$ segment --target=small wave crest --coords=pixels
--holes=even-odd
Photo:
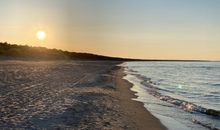
[[[153,82],[152,83],[151,79],[141,75],[137,74],[136,77],[142,80],[141,84],[148,88],[145,90],[147,90],[149,94],[163,101],[165,101],[176,106],[177,106],[187,112],[194,113],[200,113],[215,117],[220,119],[220,111],[219,111],[212,109],[205,108],[187,101],[182,100],[168,96],[163,95],[159,92],[156,90],[162,90],[166,91],[168,90],[161,89],[153,85],[157,84]],[[209,129],[214,130],[220,130],[220,129],[215,127],[211,124],[208,124],[204,122],[194,119],[193,118],[193,123],[198,124]]]
[[[167,91],[171,92],[171,91],[163,89],[156,87],[157,83],[156,83],[152,81],[151,82],[151,78],[146,77],[139,74],[132,74],[142,81],[141,84],[145,86],[148,89],[146,89],[149,94],[159,99],[160,100],[167,102],[176,106],[182,109],[187,112],[194,113],[199,113],[215,117],[220,119],[220,111],[219,111],[212,109],[205,108],[190,102],[175,98],[174,98],[170,96],[163,95],[162,93],[158,92],[158,90]],[[198,120],[194,119],[193,118],[193,122],[209,129],[214,130],[220,130],[220,129],[215,127],[211,124],[207,124]]]
[[[156,85],[156,83],[152,82],[151,79],[141,75],[136,75],[137,77],[138,78],[142,80],[141,84],[142,84],[149,89],[146,90],[150,93],[148,94],[150,94],[159,99],[175,105],[180,107],[182,109],[188,112],[200,112],[200,113],[209,115],[213,116],[218,117],[220,118],[220,111],[219,111],[212,109],[205,108],[198,105],[194,104],[190,102],[168,96],[163,95],[159,92],[156,90],[160,90],[172,92],[172,91],[167,90],[159,88],[153,85]]]
[[[143,72],[143,68],[139,69],[140,68],[128,68],[126,72],[129,75],[136,78],[130,80],[136,85],[141,87],[141,94],[145,90],[150,95],[154,97],[159,100],[153,99],[149,101],[154,101],[160,105],[166,104],[170,104],[171,108],[164,108],[161,105],[161,108],[157,108],[157,106],[151,105],[147,106],[154,112],[161,109],[166,109],[166,111],[171,118],[173,117],[178,120],[186,123],[185,125],[191,128],[198,128],[205,127],[205,129],[216,130],[220,130],[219,122],[220,118],[220,112],[216,106],[218,98],[219,91],[211,86],[219,86],[219,82],[215,80],[212,80],[216,82],[210,84],[199,86],[200,84],[194,81],[192,75],[192,79],[186,78],[182,78],[180,73],[176,72],[178,75],[168,76],[163,74],[164,68],[161,69],[160,73],[154,68],[149,68],[147,63],[146,68],[150,72]],[[182,114],[178,113],[174,114],[171,112],[180,111],[174,109],[178,108],[187,112]],[[183,74],[191,74],[191,72],[187,73],[189,71],[184,71]],[[196,76],[195,74],[194,77],[198,76],[202,77],[199,72]],[[175,115],[182,115],[180,118]],[[206,86],[211,88],[207,90]],[[205,105],[200,107],[200,104]],[[129,71],[133,69],[135,71]],[[190,97],[193,97],[192,101]],[[189,126],[190,121],[192,123]],[[196,69],[192,71],[197,71]],[[175,76],[180,76],[176,78]],[[145,96],[144,94],[140,96]],[[196,124],[198,125],[191,125]],[[189,83],[192,82],[192,84]],[[145,99],[145,97],[142,98]],[[207,102],[210,101],[210,105],[209,102]]]

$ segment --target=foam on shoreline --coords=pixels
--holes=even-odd
[[[130,73],[126,72],[129,70],[124,70],[127,75],[123,78],[125,79],[129,81],[129,82],[133,84],[133,87],[130,89],[135,92],[136,92],[137,99],[133,99],[144,103],[146,103],[145,99],[142,97],[149,97],[149,95],[159,100],[166,102],[175,106],[187,112],[192,113],[200,113],[208,116],[212,116],[215,118],[219,118],[220,116],[219,111],[202,107],[192,103],[182,100],[178,99],[168,96],[166,96],[157,91],[161,89],[155,86],[156,84],[151,81],[151,79],[140,75],[134,74],[131,73],[135,73],[130,70],[129,71]],[[174,130],[176,129],[175,126],[179,126],[177,127],[182,130],[186,130],[189,129],[189,128],[183,125],[180,125],[181,123],[171,118],[158,114],[154,111],[154,112],[151,111],[152,114],[156,117],[170,130]],[[190,122],[201,126],[207,129],[214,130],[218,130],[220,129],[211,124],[206,122],[200,121],[199,120],[195,118],[196,119],[193,118]],[[146,104],[145,107],[147,108]]]

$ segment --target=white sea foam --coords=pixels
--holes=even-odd
[[[129,62],[123,65],[126,67],[125,71],[127,75],[123,78],[134,84],[132,91],[135,91],[138,98],[134,100],[140,101],[144,103],[146,108],[155,116],[161,120],[161,122],[171,130],[176,129],[177,125],[179,130],[191,129],[194,130],[201,129],[199,130],[214,129],[220,129],[219,121],[220,121],[218,114],[215,113],[219,111],[220,107],[220,97],[218,93],[220,93],[219,79],[220,67],[220,62]],[[215,111],[210,111],[211,110],[217,110]]]

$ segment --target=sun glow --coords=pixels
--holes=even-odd
[[[36,34],[37,39],[42,40],[44,40],[46,37],[46,33],[43,31],[38,31]]]

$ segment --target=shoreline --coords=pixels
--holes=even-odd
[[[179,129],[183,130],[192,129],[199,129],[203,130],[208,129],[219,129],[219,115],[218,106],[216,98],[218,96],[213,93],[205,91],[208,88],[216,87],[215,91],[218,92],[218,89],[215,83],[218,79],[215,76],[219,64],[213,63],[202,63],[204,64],[196,63],[197,64],[191,63],[149,63],[145,62],[141,63],[133,62],[135,63],[127,63],[125,66],[124,64],[126,77],[125,75],[124,79],[135,85],[130,90],[134,91],[138,98],[134,99],[143,103],[145,108],[150,111],[152,115],[159,119],[163,125],[169,129]],[[204,83],[205,79],[202,74],[203,72],[207,72],[208,79],[213,79],[213,81],[208,84]],[[198,96],[193,96],[194,92],[190,92],[192,87],[196,90],[197,89],[201,91],[195,94]],[[193,72],[196,74],[191,76],[192,80],[188,80],[188,74]],[[164,75],[168,70],[174,72],[172,75]],[[202,98],[205,92],[210,96]],[[211,103],[208,105],[204,104],[204,100]],[[180,81],[179,78],[180,74],[183,77]],[[212,69],[207,71],[207,69],[212,68]],[[198,76],[200,80],[198,81]]]
[[[146,130],[146,128],[152,130],[167,130],[167,129],[160,121],[160,120],[155,117],[145,108],[143,103],[131,99],[138,97],[136,96],[135,95],[135,91],[134,93],[131,89],[133,85],[123,78],[126,74],[124,72],[124,67],[120,67],[115,73],[116,77],[116,91],[118,91],[120,95],[119,98],[119,103],[123,112],[125,113],[130,122],[132,122],[134,126],[133,126],[134,128],[132,129]]]

